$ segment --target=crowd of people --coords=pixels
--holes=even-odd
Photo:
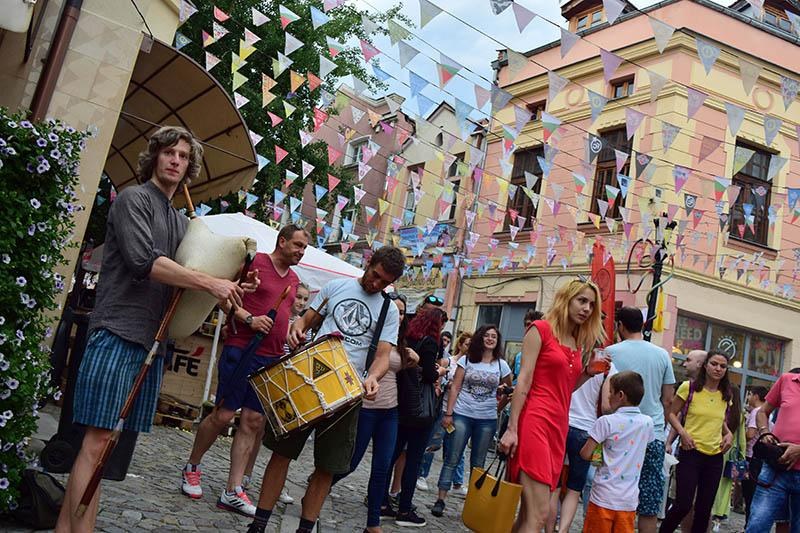
[[[356,470],[371,444],[372,457],[366,495],[365,531],[378,532],[386,519],[402,527],[425,527],[428,504],[414,505],[416,490],[427,491],[433,456],[441,448],[444,458],[428,512],[443,517],[451,492],[469,495],[469,473],[463,466],[468,445],[470,470],[484,467],[490,450],[508,461],[508,480],[523,487],[514,532],[569,531],[582,500],[586,532],[683,532],[706,533],[712,518],[719,521],[729,513],[733,481],[741,481],[749,533],[767,532],[776,521],[783,530],[800,532],[800,372],[784,373],[770,389],[751,387],[743,410],[723,352],[690,351],[683,363],[688,379],[677,385],[669,353],[642,338],[645,317],[639,308],[623,307],[615,315],[615,339],[606,339],[598,286],[582,276],[559,287],[546,314],[531,310],[525,317],[522,350],[507,362],[499,325],[481,324],[473,333],[444,331],[448,322],[442,298],[428,294],[408,317],[406,296],[385,290],[404,274],[406,258],[401,250],[387,245],[373,251],[361,278],[336,280],[323,286],[307,307],[309,292],[290,268],[301,261],[310,238],[304,227],[289,224],[279,231],[273,253],[257,254],[248,274],[239,284],[187,270],[172,260],[187,224],[170,203],[180,182],[197,175],[202,148],[185,129],[168,127],[155,132],[139,165],[143,184],[123,190],[111,208],[97,304],[75,394],[75,421],[89,427],[70,477],[56,531],[77,533],[94,529],[99,490],[84,515],[75,512],[94,466],[118,423],[119,411],[175,286],[210,292],[232,316],[219,362],[215,409],[201,422],[181,476],[181,491],[190,498],[202,498],[202,457],[238,410],[242,414],[232,446],[229,478],[218,499],[218,507],[252,517],[247,533],[263,533],[278,501],[293,502],[284,486],[288,471],[314,433],[313,470],[301,503],[300,533],[311,532],[332,486]],[[279,436],[246,376],[308,343],[313,334],[339,336],[349,361],[362,380],[363,402],[315,424]],[[139,431],[149,431],[160,384],[160,365],[155,365],[125,427]],[[247,493],[260,443],[272,451],[255,505]],[[664,465],[677,462],[670,477]]]

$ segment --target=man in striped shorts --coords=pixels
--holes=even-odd
[[[126,187],[119,195],[109,210],[104,252],[95,308],[90,320],[90,336],[79,370],[74,399],[74,422],[88,426],[70,475],[63,504],[56,527],[56,532],[88,532],[94,529],[100,493],[98,489],[84,516],[77,518],[75,512],[97,462],[118,420],[123,404],[146,357],[175,287],[206,291],[222,302],[231,302],[241,306],[243,290],[252,291],[259,285],[257,272],[252,273],[243,289],[233,282],[186,269],[174,261],[175,253],[187,229],[188,220],[171,205],[172,197],[184,179],[193,179],[199,175],[202,161],[202,147],[188,130],[177,127],[162,127],[151,136],[147,150],[140,155],[137,173],[142,185]],[[125,425],[126,429],[146,433],[151,427],[161,383],[163,358],[156,357]]]

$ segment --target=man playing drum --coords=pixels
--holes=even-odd
[[[290,326],[288,341],[292,347],[304,343],[306,330],[322,321],[318,335],[340,332],[347,355],[357,372],[363,374],[370,345],[376,332],[377,321],[384,303],[383,290],[404,273],[405,257],[399,249],[387,245],[374,252],[362,277],[358,279],[344,279],[328,283],[317,295],[307,312]],[[349,472],[355,441],[359,409],[351,409],[342,415],[335,415],[328,421],[309,429],[296,431],[281,439],[276,438],[269,424],[266,429],[264,443],[273,452],[264,474],[259,501],[254,520],[249,526],[248,533],[263,533],[286,480],[290,461],[298,458],[312,429],[316,430],[314,449],[315,468],[304,496],[298,533],[311,532],[325,499],[330,490],[333,475]],[[396,306],[389,304],[384,326],[380,332],[376,352],[363,384],[364,396],[371,399],[377,394],[379,381],[388,370],[391,346],[396,344],[399,325],[399,313]],[[327,304],[320,308],[327,299]]]
[[[300,263],[308,244],[309,234],[304,228],[291,224],[282,228],[277,236],[275,250],[270,254],[257,253],[251,268],[258,270],[261,282],[256,291],[243,297],[241,306],[235,312],[236,332],[230,329],[218,366],[218,383],[216,395],[216,409],[200,423],[188,462],[182,474],[182,492],[192,498],[198,499],[202,497],[200,461],[226,425],[230,423],[238,409],[242,410],[238,429],[234,437],[231,449],[231,463],[226,490],[220,496],[217,507],[254,517],[255,509],[242,487],[242,478],[252,450],[257,445],[256,438],[265,424],[264,412],[256,394],[248,382],[247,375],[283,356],[291,312],[300,278],[289,268]],[[254,353],[243,353],[257,332],[264,336]],[[274,320],[266,314],[280,301]],[[288,295],[281,301],[281,295],[286,287],[290,287]],[[242,359],[250,359],[242,362],[245,368],[236,371]]]
[[[201,170],[202,148],[188,130],[177,127],[162,127],[151,136],[147,151],[140,154],[137,173],[142,185],[126,187],[119,195],[109,210],[101,273],[98,285],[96,305],[90,320],[90,336],[79,370],[74,399],[74,422],[87,426],[81,448],[75,460],[56,527],[56,532],[88,532],[94,529],[100,491],[96,492],[85,514],[78,518],[75,512],[100,456],[118,420],[123,404],[148,353],[175,287],[205,291],[219,300],[240,305],[243,289],[234,282],[187,269],[172,260],[189,222],[171,204],[172,197],[183,180],[196,178]],[[124,427],[139,432],[148,432],[151,426],[161,383],[163,358],[157,356]],[[254,290],[258,283],[257,271],[252,271],[246,284],[246,290]]]

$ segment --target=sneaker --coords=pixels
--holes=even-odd
[[[245,516],[254,517],[256,510],[256,506],[252,504],[249,498],[244,491],[230,493],[224,489],[217,503],[217,507],[226,510],[239,513]]]
[[[181,492],[192,499],[198,499],[202,498],[202,490],[200,482],[200,479],[202,472],[199,465],[187,465],[182,472],[182,479]]]
[[[418,515],[415,511],[411,510],[411,511],[400,513],[399,511],[397,514],[396,521],[396,525],[402,527],[425,527],[427,524],[426,520],[422,517]]]
[[[424,491],[428,491],[429,489],[426,479],[423,477],[418,477],[417,481],[416,482],[416,488],[419,490]]]
[[[382,506],[380,510],[380,518],[396,518],[397,512],[393,506],[389,505],[390,506]]]
[[[445,502],[441,499],[437,499],[437,500],[431,509],[432,514],[437,517],[442,517],[444,512],[445,506]]]
[[[389,500],[391,505],[395,508],[399,507],[399,493],[395,494],[390,493],[389,496]]]
[[[281,493],[279,497],[279,501],[285,504],[292,504],[294,501],[294,497],[290,496],[286,488],[284,488]]]
[[[455,486],[453,489],[453,494],[460,497],[466,497],[468,490],[468,488],[464,485],[462,485],[457,488]]]

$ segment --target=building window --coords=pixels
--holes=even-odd
[[[350,141],[347,146],[344,166],[351,165],[356,165],[363,162],[363,148],[369,145],[369,137],[365,137],[356,140]]]
[[[763,22],[788,32],[792,32],[792,24],[786,15],[780,11],[768,8],[765,8],[763,16]]]
[[[690,351],[715,349],[724,352],[729,359],[729,368],[732,383],[740,387],[743,400],[747,388],[757,385],[762,385],[769,388],[783,372],[783,365],[785,342],[780,339],[721,323],[697,317],[690,316],[678,312],[674,343],[672,352],[675,375],[678,382],[687,378],[681,364]]]
[[[443,193],[445,200],[451,201],[451,205],[446,220],[454,220],[456,213],[458,195],[462,176],[458,174],[459,163],[463,163],[465,155],[463,152],[456,155],[456,158],[450,166],[447,173],[447,182],[452,185],[452,192],[446,187]]]
[[[597,199],[609,202],[609,198],[606,186],[609,185],[619,189],[619,184],[617,179],[616,156],[615,150],[631,153],[631,141],[627,137],[625,127],[604,132],[600,136],[603,146],[597,157],[597,163],[591,208],[592,213],[601,215]],[[619,206],[624,200],[620,192],[605,214],[606,218],[620,218]],[[621,170],[622,174],[629,175],[629,160]]]
[[[415,194],[415,190],[421,187],[424,171],[424,164],[408,166],[406,197],[405,196],[404,209],[408,212],[415,213],[417,204]],[[413,224],[413,220],[408,222],[406,219],[405,224]]]
[[[577,18],[576,31],[582,31],[590,28],[602,23],[602,9],[598,9],[581,15]]]
[[[754,150],[754,154],[748,163],[733,177],[732,184],[741,188],[735,204],[731,209],[729,233],[734,238],[767,247],[769,228],[768,206],[771,202],[771,183],[767,180],[771,154],[763,150],[737,142],[737,146],[741,146]]]
[[[513,197],[509,195],[504,223],[502,231],[509,231],[509,226],[513,225],[523,229],[532,227],[532,219],[536,217],[537,208],[528,195],[522,188],[527,186],[526,172],[539,177],[533,188],[533,192],[538,194],[541,189],[541,178],[543,173],[537,157],[544,157],[543,146],[518,151],[515,155],[510,184],[518,187]]]
[[[484,325],[494,325],[498,327],[502,337],[504,353],[507,361],[512,367],[515,355],[521,351],[523,337],[525,333],[524,326],[524,317],[528,310],[536,308],[536,302],[529,303],[499,304],[482,305],[478,306],[478,315],[476,329]]]
[[[531,121],[540,121],[542,117],[542,113],[546,110],[546,100],[541,101],[535,102],[527,105],[527,109],[531,114]]]
[[[618,99],[633,95],[634,91],[634,77],[630,76],[623,79],[611,81],[611,99]]]

